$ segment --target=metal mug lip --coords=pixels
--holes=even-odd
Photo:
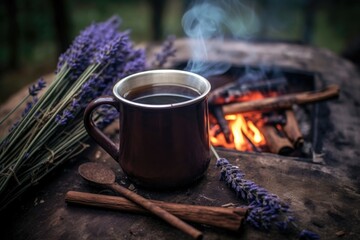
[[[209,81],[205,78],[197,74],[190,72],[181,70],[169,69],[163,69],[159,70],[149,70],[133,74],[126,77],[120,80],[114,85],[113,89],[113,93],[116,98],[122,102],[130,105],[143,108],[154,109],[159,109],[174,108],[186,106],[191,105],[197,102],[199,102],[206,98],[211,89],[211,85]],[[119,89],[129,81],[133,80],[132,79],[144,77],[146,75],[155,75],[159,75],[168,74],[180,74],[191,78],[201,82],[205,88],[200,94],[200,95],[192,99],[176,103],[170,104],[161,104],[157,105],[151,104],[146,104],[134,102],[126,98],[119,93]],[[178,84],[173,84],[169,83],[168,85],[176,85]],[[185,86],[179,84],[177,86]],[[196,90],[200,91],[199,89]]]

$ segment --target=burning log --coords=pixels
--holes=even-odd
[[[331,85],[326,88],[322,90],[318,91],[304,92],[284,95],[275,97],[271,97],[263,99],[257,100],[231,104],[223,106],[223,110],[225,114],[231,114],[247,112],[256,111],[268,111],[280,109],[286,109],[290,108],[295,104],[304,104],[317,102],[330,99],[335,98],[339,96],[339,87],[336,85]]]
[[[271,79],[258,81],[254,81],[243,83],[241,84],[237,82],[226,84],[216,89],[210,94],[209,99],[209,103],[212,104],[219,105],[232,103],[237,101],[237,99],[245,95],[256,91],[261,92],[280,91],[286,88],[287,84],[287,80],[284,78],[277,78]]]
[[[229,128],[227,120],[225,118],[222,107],[220,106],[214,106],[214,105],[209,107],[209,111],[213,114],[217,121],[220,127],[221,132],[224,134],[226,142],[229,143],[231,142],[231,132]]]
[[[243,135],[249,143],[250,144],[253,151],[256,152],[261,152],[261,149],[255,145],[249,136],[241,129],[241,131]]]
[[[261,118],[256,121],[259,121],[266,125],[285,125],[287,121],[283,114],[274,114],[272,111],[271,114],[267,113],[262,114],[262,118]]]
[[[247,213],[247,208],[226,208],[220,207],[200,206],[170,203],[159,201],[155,201],[151,201],[167,211],[184,220],[190,221],[211,226],[222,228],[233,231],[237,231],[240,230],[242,223]],[[73,203],[83,205],[117,210],[138,213],[148,213],[145,209],[124,198],[120,197],[88,193],[82,192],[70,191],[66,193],[65,200],[68,203]]]
[[[304,141],[303,137],[297,122],[294,112],[292,109],[289,109],[285,111],[286,119],[286,123],[283,127],[283,129],[285,133],[294,146],[295,148],[299,148],[303,145]]]
[[[261,131],[265,138],[270,151],[270,152],[279,154],[280,155],[290,155],[293,151],[294,150],[293,146],[287,137],[283,136],[279,132],[274,126],[265,125],[261,127]]]
[[[208,101],[210,105],[220,105],[225,103],[225,93],[227,90],[228,89],[233,87],[237,84],[233,82],[232,82],[230,83],[229,83],[217,88],[210,93],[209,96]]]

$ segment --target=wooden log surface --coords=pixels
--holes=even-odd
[[[214,55],[208,55],[216,61],[225,60],[238,65],[259,65],[283,67],[320,73],[327,85],[338,84],[341,90],[339,99],[316,104],[315,108],[326,110],[321,122],[316,123],[320,133],[326,133],[321,142],[322,152],[313,154],[313,160],[323,164],[316,164],[299,159],[269,154],[258,154],[218,149],[220,156],[239,166],[249,179],[290,203],[299,227],[319,233],[322,239],[339,239],[337,233],[342,232],[342,239],[360,239],[360,217],[356,210],[360,204],[359,153],[360,145],[360,134],[357,128],[360,124],[360,75],[355,66],[328,50],[301,45],[278,43],[253,43],[237,41],[232,41],[215,45]],[[90,142],[92,146],[84,155],[70,161],[20,200],[7,212],[1,214],[2,239],[135,239],[139,240],[156,239],[186,239],[186,235],[175,231],[164,223],[151,217],[97,209],[92,209],[67,206],[64,201],[65,193],[70,190],[114,194],[105,189],[98,189],[83,182],[76,170],[81,163],[88,161],[96,161],[108,164],[117,172],[117,181],[148,198],[175,203],[220,206],[225,204],[246,205],[246,201],[237,198],[235,193],[228,188],[227,184],[219,180],[219,172],[215,165],[214,155],[206,175],[195,184],[182,189],[166,192],[158,192],[133,186],[123,174],[118,164],[94,144]],[[285,236],[276,231],[262,232],[249,227],[245,222],[243,231],[240,235],[208,227],[199,226],[204,231],[205,239],[298,239],[298,236]],[[192,56],[187,39],[181,39],[176,42],[177,54],[167,66],[172,67]],[[14,103],[9,100],[5,105],[9,110]],[[116,123],[109,131],[114,133],[118,123]]]

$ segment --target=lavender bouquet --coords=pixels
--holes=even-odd
[[[83,126],[82,117],[84,109],[90,101],[101,95],[109,95],[115,82],[126,76],[153,67],[146,65],[145,50],[141,48],[137,49],[130,39],[128,31],[119,32],[120,19],[115,16],[104,22],[92,24],[81,32],[75,39],[67,51],[59,57],[55,79],[39,99],[38,94],[46,85],[42,78],[29,89],[29,94],[8,114],[0,121],[0,125],[24,103],[27,104],[21,118],[13,126],[7,135],[0,140],[0,210],[4,209],[8,204],[19,196],[31,186],[37,183],[52,170],[67,160],[81,153],[87,146],[86,141],[88,136]],[[98,127],[103,128],[110,124],[118,115],[115,109],[104,106],[97,111],[93,117]],[[156,55],[157,67],[164,63],[167,57],[173,54],[171,39],[164,44],[163,51]]]

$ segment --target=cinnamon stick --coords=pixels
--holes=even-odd
[[[331,85],[326,88],[322,90],[318,91],[314,91],[297,93],[278,96],[276,97],[271,97],[258,100],[244,102],[225,105],[223,107],[224,114],[232,114],[245,112],[270,110],[283,109],[291,108],[293,104],[304,104],[317,102],[334,98],[339,96],[339,87],[336,85]]]
[[[265,125],[261,127],[261,131],[264,136],[266,140],[267,145],[272,153],[275,153],[281,155],[288,155],[294,151],[293,147],[291,143],[287,137],[283,136],[282,137],[274,126],[266,125]]]
[[[303,137],[301,132],[297,121],[293,110],[291,109],[289,109],[285,111],[286,119],[286,123],[283,127],[283,129],[286,135],[292,143],[293,144],[295,148],[299,148],[303,145],[304,141]]]
[[[221,228],[233,231],[237,231],[240,230],[242,223],[247,213],[247,208],[231,208],[215,207],[168,203],[167,202],[151,200],[151,201],[165,210],[182,219],[193,222]],[[71,203],[83,205],[117,210],[138,213],[148,213],[148,211],[140,206],[122,197],[104,195],[73,191],[66,192],[65,200],[67,203]]]

